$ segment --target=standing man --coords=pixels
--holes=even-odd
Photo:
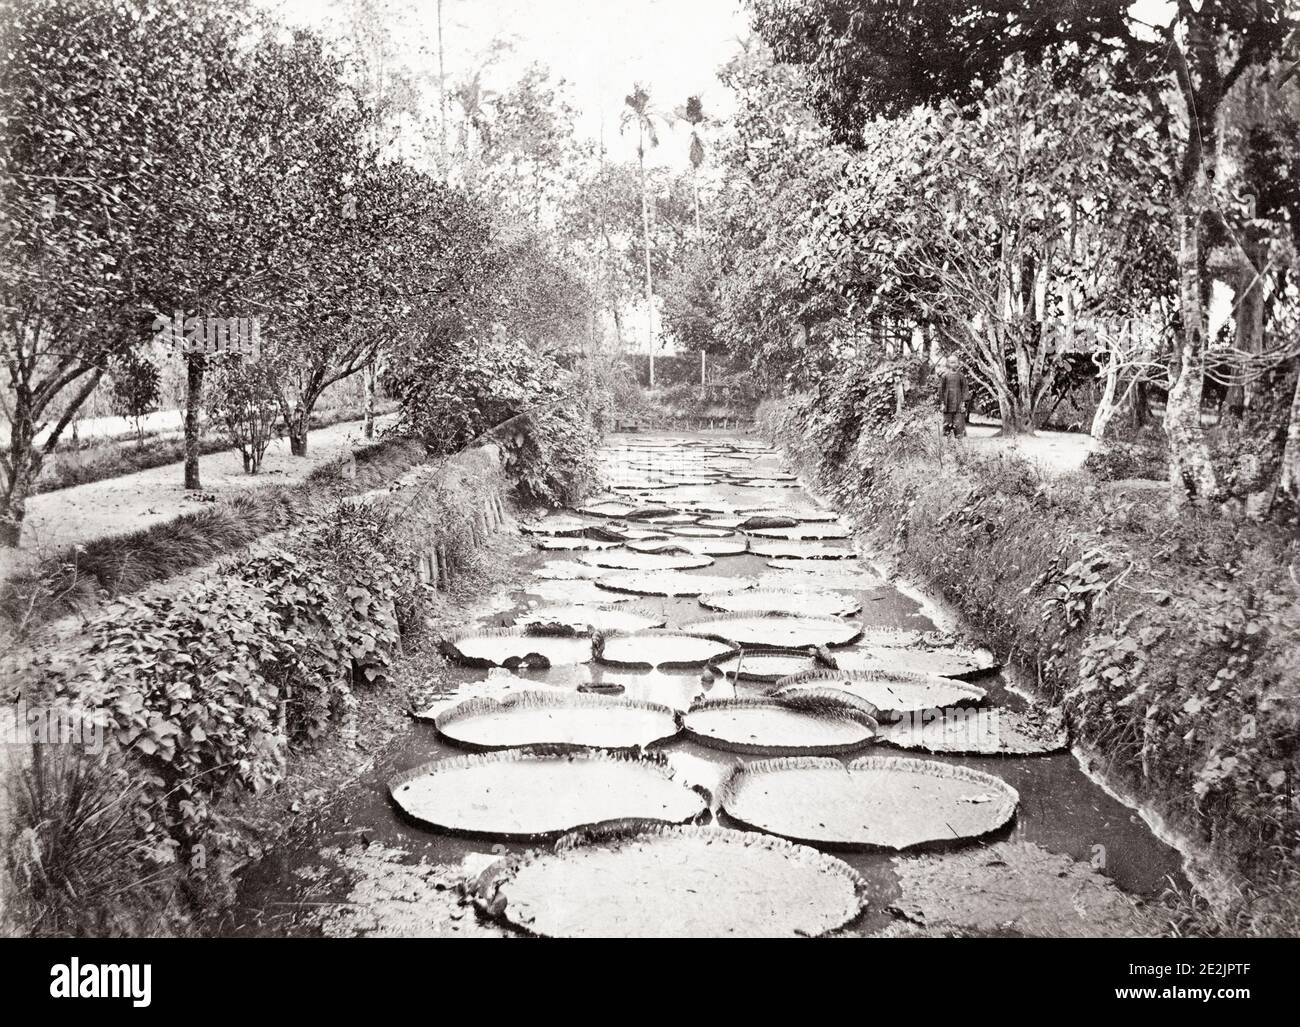
[[[961,369],[959,360],[955,355],[948,358],[942,366],[938,384],[938,400],[943,419],[942,424],[942,436],[964,437],[966,433],[966,420],[969,397],[969,390],[965,375]]]

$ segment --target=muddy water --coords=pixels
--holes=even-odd
[[[299,834],[297,844],[277,851],[252,869],[243,885],[232,930],[248,934],[323,933],[483,933],[445,898],[447,884],[492,853],[519,851],[527,847],[440,835],[401,819],[389,801],[386,783],[396,774],[430,760],[462,753],[439,737],[431,724],[415,723],[387,747],[365,778],[344,788]],[[1127,894],[1153,899],[1172,881],[1183,884],[1179,854],[1154,836],[1139,816],[1087,779],[1070,753],[1020,758],[916,755],[961,764],[1001,776],[1021,794],[1016,821],[997,838],[1030,843],[1098,868]],[[587,681],[622,683],[626,694],[685,709],[694,698],[763,694],[770,686],[707,680],[697,671],[643,673],[589,666],[520,671],[520,677],[570,688]],[[674,451],[684,447],[720,447],[732,440],[720,434],[675,435],[661,451],[642,448],[657,441],[653,436],[616,436],[609,452],[607,481],[635,484],[682,472]],[[640,502],[688,501],[740,509],[815,505],[802,487],[746,487],[726,482],[643,491]],[[546,561],[574,561],[576,553],[533,550],[519,557],[516,581],[484,605],[489,610],[472,623],[481,627],[506,626],[531,607],[561,604],[536,592],[547,585],[530,573]],[[857,593],[864,625],[933,630],[936,626],[918,602],[890,584]],[[892,919],[884,910],[899,893],[890,853],[836,853],[867,877],[878,897],[859,929],[873,930]],[[712,789],[737,756],[678,739],[664,749],[682,777]],[[655,615],[674,628],[710,615],[695,599],[641,597],[618,604],[618,609]],[[712,566],[684,573],[767,581],[774,572],[763,556],[718,556]],[[1017,710],[1025,703],[997,673],[979,679],[992,704]],[[780,469],[775,455],[761,455],[748,464],[758,473]],[[455,668],[451,679],[466,683],[482,681],[487,671]],[[340,848],[363,858],[340,858]],[[400,917],[409,922],[394,926],[386,922]]]

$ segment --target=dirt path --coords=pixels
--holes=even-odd
[[[873,893],[869,913],[850,929],[859,934],[1127,934],[1152,932],[1154,922],[1135,909],[1133,897],[1152,899],[1180,875],[1178,854],[1154,838],[1137,816],[1090,781],[1069,752],[1011,757],[925,755],[925,759],[987,771],[1015,787],[1021,799],[1014,824],[951,858],[946,852],[918,859],[886,852],[836,853],[864,877]],[[387,787],[394,776],[435,759],[464,754],[427,722],[418,722],[383,750],[361,780],[345,786],[297,830],[297,846],[274,854],[251,872],[243,888],[236,933],[264,935],[500,935],[504,929],[460,901],[457,884],[503,855],[524,851],[525,845],[460,837],[427,829],[396,814]],[[807,514],[817,503],[797,483],[782,480],[781,459],[752,440],[707,433],[665,438],[643,435],[615,436],[605,451],[607,494],[592,499],[667,505],[703,518],[705,509],[795,508]],[[512,579],[465,616],[466,632],[507,626],[540,607],[577,604],[603,607],[678,629],[713,614],[696,599],[610,593],[589,578],[614,572],[591,566],[592,551],[534,548],[535,535],[520,539]],[[449,666],[427,716],[474,696],[505,698],[525,690],[571,690],[584,685],[618,685],[625,696],[684,710],[702,698],[760,697],[772,687],[693,671],[636,671],[591,663],[511,671]],[[929,631],[942,619],[911,592],[878,578],[865,558],[808,561],[800,573],[861,609],[846,616],[866,627]],[[714,794],[713,819],[729,823],[717,807],[718,784],[739,757],[678,736],[660,749],[681,778]],[[747,550],[680,573],[730,581],[723,589],[790,587],[788,566]],[[993,708],[1015,711],[1026,704],[996,672],[977,679]],[[738,532],[727,537],[751,545],[764,539]],[[608,527],[617,521],[585,514],[588,523]],[[832,651],[849,658],[862,647],[856,644]],[[819,543],[852,554],[850,542]],[[731,474],[763,476],[742,485]],[[867,751],[912,756],[876,745]]]
[[[1098,445],[1090,435],[1041,430],[1033,434],[1010,437],[997,436],[999,425],[972,422],[968,427],[969,446],[978,451],[1013,452],[1035,464],[1046,475],[1066,474],[1080,470],[1087,457]]]
[[[122,476],[38,495],[29,499],[20,547],[27,558],[47,556],[66,547],[101,537],[129,532],[167,521],[204,505],[183,489],[183,463],[177,462]],[[260,473],[254,477],[244,473],[240,455],[232,449],[200,457],[200,472],[204,493],[218,495],[300,481],[314,468],[339,457],[364,441],[364,422],[356,419],[309,432],[307,458],[291,457],[287,437],[274,440],[268,449]],[[393,420],[391,415],[375,422],[380,430]]]

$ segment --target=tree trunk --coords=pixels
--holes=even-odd
[[[1285,444],[1282,457],[1279,482],[1280,492],[1293,504],[1300,505],[1300,372],[1298,375],[1289,414]]]
[[[184,432],[184,486],[188,491],[201,489],[199,462],[199,451],[201,436],[201,423],[200,419],[205,358],[201,353],[186,354],[186,402]]]
[[[1172,505],[1179,506],[1190,499],[1207,500],[1218,494],[1217,478],[1200,423],[1203,383],[1205,335],[1204,310],[1202,299],[1199,227],[1199,209],[1185,201],[1178,216],[1180,295],[1183,331],[1180,365],[1166,405],[1165,426],[1169,447]]]
[[[374,438],[377,366],[373,359],[365,365],[363,372],[364,390],[364,437],[369,440]]]
[[[643,226],[645,285],[647,312],[647,343],[649,367],[648,372],[649,389],[653,389],[655,385],[652,287],[649,230],[648,204],[644,165],[644,142],[642,137],[638,150],[641,191],[641,199]]]
[[[1253,357],[1259,355],[1263,349],[1264,303],[1262,269],[1268,261],[1269,237],[1252,223],[1243,231],[1242,246],[1247,259],[1238,273],[1237,290],[1235,345],[1238,350]],[[1242,418],[1251,398],[1250,391],[1243,381],[1235,381],[1228,387],[1224,405],[1230,417]]]

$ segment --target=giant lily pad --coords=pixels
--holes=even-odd
[[[499,701],[487,698],[470,699],[440,713],[434,722],[440,734],[463,747],[486,750],[538,745],[563,745],[614,748],[645,747],[678,734],[677,713],[667,706],[626,698],[563,692],[525,691]]]
[[[457,635],[442,642],[442,650],[457,662],[474,667],[501,667],[514,668],[523,665],[540,667],[573,665],[588,662],[592,657],[590,636],[574,634],[534,634],[516,628],[488,630]]]
[[[770,557],[776,560],[798,559],[803,560],[844,560],[857,558],[857,552],[851,548],[824,545],[816,542],[782,541],[756,541],[751,546],[751,551],[757,555]]]
[[[738,767],[725,784],[721,795],[724,812],[743,824],[799,841],[854,848],[904,850],[923,846],[949,845],[985,836],[1005,826],[1014,817],[1019,794],[1002,779],[961,766],[902,757],[866,756],[846,765],[834,759],[802,757],[759,761]]]
[[[594,579],[604,573],[600,569],[571,561],[548,561],[532,571],[533,576],[548,580],[565,580]]]
[[[982,703],[986,694],[983,689],[968,683],[935,675],[889,670],[870,670],[856,671],[828,670],[802,673],[778,682],[778,695],[805,690],[831,689],[848,692],[868,701],[880,711],[880,720],[885,721],[928,710]]]
[[[472,836],[532,840],[554,837],[584,826],[633,817],[680,824],[703,816],[709,805],[707,797],[676,779],[664,758],[611,753],[600,750],[560,751],[543,747],[535,749],[509,749],[493,753],[436,760],[394,778],[389,787],[392,798],[408,817],[439,830]]]
[[[591,526],[590,522],[576,518],[562,515],[555,515],[542,518],[536,521],[518,525],[522,533],[558,537],[569,537],[580,536]]]
[[[708,527],[696,524],[673,527],[670,531],[671,535],[677,537],[715,539],[731,537],[735,534],[732,530],[724,528]]]
[[[838,589],[865,590],[881,587],[886,583],[884,579],[856,565],[840,561],[830,562],[819,559],[770,559],[765,565],[781,573],[769,579],[778,587],[786,587],[786,580],[796,583],[800,581],[825,588]]]
[[[850,644],[862,631],[862,624],[833,617],[806,616],[776,613],[772,614],[734,614],[694,621],[685,626],[692,631],[718,635],[732,640],[746,648],[801,648],[807,646],[838,646]]]
[[[833,591],[788,590],[756,588],[751,590],[702,595],[698,601],[707,608],[729,613],[778,613],[822,617],[839,617],[854,613],[861,609],[861,605],[855,598]]]
[[[632,600],[632,595],[613,593],[598,586],[597,581],[589,580],[543,580],[535,584],[529,584],[525,591],[542,597],[550,605],[602,605]]]
[[[649,571],[611,574],[598,579],[600,587],[616,592],[640,595],[669,596],[694,596],[744,585],[743,581],[715,575],[694,575],[678,571]]]
[[[826,669],[829,665],[825,660],[829,658],[826,650],[813,647],[795,648],[745,651],[716,665],[717,670],[733,680],[770,684],[774,684],[779,680],[816,669]]]
[[[855,921],[867,905],[867,886],[857,872],[832,856],[773,837],[715,828],[620,825],[580,832],[557,843],[553,853],[512,856],[488,868],[475,882],[476,900],[505,921],[534,935],[568,938],[653,937],[816,937]]]
[[[583,562],[598,567],[613,569],[642,570],[678,570],[695,569],[709,566],[714,562],[712,557],[690,553],[644,552],[637,550],[618,550],[613,552],[593,554],[584,554],[578,558]]]
[[[622,543],[611,539],[599,539],[587,537],[560,537],[540,536],[534,541],[537,548],[547,550],[592,551],[611,549]]]
[[[517,617],[517,626],[544,626],[555,625],[581,631],[639,631],[662,626],[665,622],[663,617],[589,605],[541,606]]]
[[[783,519],[801,523],[820,523],[836,521],[839,517],[836,512],[808,506],[789,505],[773,508],[750,511],[750,518],[770,517]]]
[[[738,649],[727,640],[714,636],[659,630],[648,630],[643,632],[609,635],[597,638],[595,645],[595,658],[602,663],[631,668],[688,668],[701,667],[733,655]]]
[[[706,555],[710,557],[740,555],[748,550],[747,540],[730,538],[708,538],[698,539],[678,537],[667,540],[645,540],[629,542],[628,549],[648,553],[668,552],[679,550],[698,555]]]
[[[887,645],[862,646],[850,652],[836,654],[836,666],[845,670],[884,670],[937,675],[950,678],[974,677],[997,667],[997,662],[988,654],[979,651],[959,648],[903,648]]]
[[[878,728],[870,704],[838,701],[823,697],[766,698],[709,700],[692,706],[683,719],[686,734],[695,741],[712,748],[757,755],[830,755],[851,752],[871,742]]]
[[[809,540],[834,540],[850,538],[851,532],[844,526],[832,523],[801,524],[789,527],[765,527],[746,529],[750,534],[757,537],[798,541]]]
[[[1068,747],[1068,730],[1061,710],[1035,707],[1024,712],[995,708],[967,708],[923,711],[905,717],[883,730],[880,740],[900,748],[937,753],[988,755],[1034,755],[1061,751]]]

